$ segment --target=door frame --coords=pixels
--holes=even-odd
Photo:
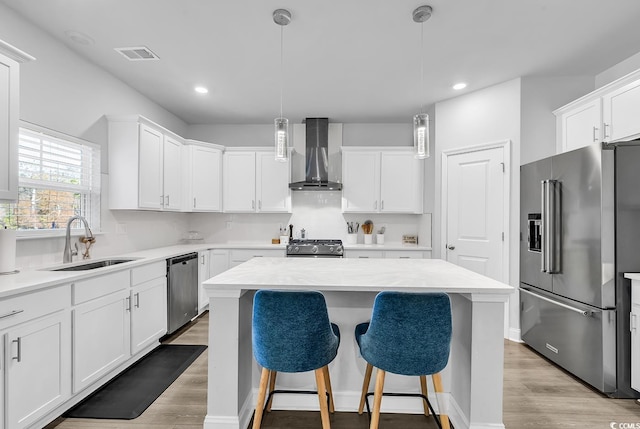
[[[498,141],[450,149],[442,151],[441,156],[441,233],[440,253],[446,260],[446,245],[448,225],[448,161],[449,157],[466,153],[477,152],[498,148],[503,150],[504,175],[505,179],[503,189],[503,201],[504,237],[502,249],[503,265],[501,281],[509,285],[510,261],[510,227],[511,223],[510,214],[510,209],[511,203],[510,199],[511,165],[511,141],[507,139]]]

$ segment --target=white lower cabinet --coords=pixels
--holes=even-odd
[[[131,300],[128,288],[77,306],[73,311],[73,346],[73,390],[75,394],[125,362],[130,357],[130,320]]]
[[[345,257],[350,258],[375,258],[398,259],[431,259],[431,251],[415,250],[389,250],[373,249],[369,250],[365,249],[345,249]]]
[[[155,342],[167,332],[167,286],[166,277],[160,277],[143,283],[133,287],[131,291],[131,354],[134,355],[143,350]]]
[[[204,291],[203,282],[210,278],[210,261],[211,251],[207,250],[198,252],[198,258],[199,263],[198,268],[198,315],[205,311],[208,305],[208,297],[205,290]]]
[[[285,249],[232,249],[229,253],[229,268],[232,268],[255,257],[285,257]]]
[[[12,429],[25,428],[67,400],[71,393],[71,342],[70,313],[67,309],[30,322],[21,324],[7,330],[5,336],[5,386],[7,394],[6,399],[6,427]]]

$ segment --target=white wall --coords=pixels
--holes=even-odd
[[[35,124],[99,144],[102,148],[102,172],[107,174],[107,123],[103,115],[139,113],[180,134],[185,132],[187,126],[184,121],[149,100],[113,76],[80,57],[71,50],[17,15],[10,9],[0,3],[0,39],[36,57],[36,61],[21,64],[20,107],[20,119]],[[107,210],[108,205],[105,200],[102,205],[102,229],[107,233],[99,236],[91,254],[96,256],[174,244],[178,241],[187,224],[186,215],[176,214],[140,212],[118,213]],[[19,240],[17,247],[17,266],[22,268],[61,262],[64,243],[62,238]],[[114,234],[117,224],[127,225],[127,234]],[[106,195],[107,176],[103,175],[102,179],[104,195]]]
[[[519,172],[521,116],[521,79],[515,79],[510,81],[448,100],[436,104],[436,143],[435,202],[433,236],[434,257],[444,257],[441,250],[443,238],[441,232],[441,210],[442,198],[441,191],[442,152],[447,150],[506,140],[511,140],[511,176],[510,181],[511,191],[509,236],[510,256],[508,261],[509,271],[509,284],[517,287],[519,279],[519,258],[518,254],[519,242]],[[517,330],[519,326],[517,294],[515,298],[510,299],[509,312],[509,328]]]
[[[558,108],[594,90],[594,80],[592,76],[567,76],[565,77],[529,77],[521,79],[521,126],[520,165],[535,161],[555,154],[557,149],[556,140],[556,117],[552,112]]]
[[[640,51],[638,53],[614,65],[595,76],[595,88],[599,88],[620,78],[636,70],[640,69]]]

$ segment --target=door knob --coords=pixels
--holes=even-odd
[[[447,249],[450,250],[454,250],[455,248],[455,246],[451,245],[447,246]]]

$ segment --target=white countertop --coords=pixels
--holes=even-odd
[[[640,280],[640,273],[624,273],[624,277],[628,279],[635,280]]]
[[[307,289],[312,288],[327,291],[370,291],[391,290],[410,291],[433,290],[457,293],[509,294],[515,289],[507,284],[502,283],[442,260],[434,259],[372,259],[328,258],[256,258],[222,273],[206,281],[205,286],[209,293],[224,290],[239,290],[267,288],[282,289]]]
[[[16,274],[0,274],[0,299],[9,296],[32,291],[50,286],[78,280],[134,267],[188,253],[211,249],[259,249],[264,250],[279,249],[285,252],[286,245],[280,244],[245,242],[209,243],[195,241],[190,243],[151,249],[116,255],[84,261],[80,259],[71,264],[65,264],[64,266],[108,259],[123,258],[134,258],[134,261],[92,270],[80,271],[52,271],[48,269],[62,267],[63,264],[38,268],[22,269]],[[426,247],[411,247],[393,244],[385,245],[346,245],[344,249],[373,250],[432,250]]]

